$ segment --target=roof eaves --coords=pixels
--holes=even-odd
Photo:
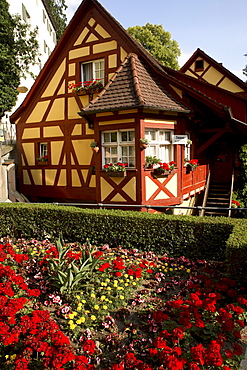
[[[50,7],[47,0],[42,0],[42,2],[44,6],[49,17],[55,31],[57,31],[58,28],[55,20]]]
[[[131,107],[131,109],[140,109],[140,108],[152,110],[157,111],[157,110],[162,111],[171,112],[184,113],[186,114],[191,113],[191,110],[187,109],[177,109],[160,107],[156,106],[140,105],[134,105],[132,106]],[[130,108],[130,107],[122,106],[118,106],[120,107],[109,108],[111,107],[101,109],[93,110],[94,109],[88,110],[82,109],[82,111],[77,113],[82,117],[88,114],[88,115],[93,114],[106,112],[113,111],[117,111],[122,110],[120,111],[129,110]]]

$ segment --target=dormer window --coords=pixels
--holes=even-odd
[[[195,71],[203,71],[204,69],[204,61],[202,60],[196,60],[195,63]]]
[[[81,78],[82,82],[84,82],[94,80],[100,80],[104,86],[104,59],[100,59],[102,60],[98,60],[90,62],[82,63],[81,66]]]

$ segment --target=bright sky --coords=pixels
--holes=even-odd
[[[117,0],[99,0],[102,6],[126,29],[131,26],[139,25],[141,26],[147,23],[157,24],[161,24],[165,30],[170,32],[173,39],[178,42],[182,55],[178,60],[181,67],[198,47],[218,62],[223,63],[223,66],[246,82],[247,78],[241,71],[247,64],[247,59],[244,55],[247,51],[246,28],[247,0],[177,0],[173,1],[167,0],[127,0],[123,1]],[[80,4],[82,0],[66,0],[67,8],[67,17],[69,21]]]

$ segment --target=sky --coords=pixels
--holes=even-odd
[[[247,0],[177,0],[173,1],[167,0],[98,0],[105,9],[126,29],[137,25],[141,26],[149,23],[162,25],[165,30],[170,32],[172,38],[178,42],[182,54],[178,61],[181,68],[198,47],[211,57],[244,81],[246,82],[247,78],[242,72],[243,68],[247,65],[247,58],[244,53],[247,53],[247,23],[246,19],[247,13]],[[68,22],[73,16],[73,15],[81,3],[81,0],[66,0]]]

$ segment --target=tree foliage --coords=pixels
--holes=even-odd
[[[18,93],[17,88],[20,82],[20,78],[25,76],[28,73],[30,73],[30,66],[35,64],[38,51],[38,43],[36,39],[37,30],[31,30],[29,25],[28,25],[18,16],[11,16],[8,10],[10,6],[6,0],[0,0],[0,88],[0,118],[15,105]]]
[[[246,76],[247,75],[247,64],[243,70],[243,72]],[[247,54],[244,55],[247,56]]]
[[[67,10],[67,5],[65,4],[65,0],[46,0],[52,16],[56,26],[56,33],[57,39],[58,41],[61,37],[66,27],[67,23],[67,18],[65,12],[66,8]]]
[[[178,69],[179,67],[177,59],[181,54],[177,41],[171,39],[171,34],[163,29],[162,25],[154,25],[147,23],[146,25],[142,26],[129,27],[127,30],[136,40],[140,42],[143,47],[159,61],[166,66],[174,69]]]

